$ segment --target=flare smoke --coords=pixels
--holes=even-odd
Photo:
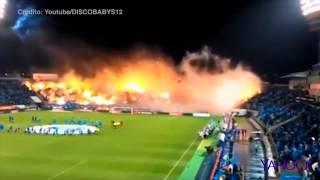
[[[67,101],[73,101],[83,104],[88,104],[92,103],[97,104],[132,103],[142,107],[150,108],[160,110],[180,112],[203,111],[215,113],[222,113],[230,110],[238,106],[249,98],[260,92],[261,88],[261,80],[252,72],[246,67],[240,64],[231,66],[231,60],[211,53],[211,51],[206,47],[199,52],[187,53],[179,65],[174,65],[171,58],[161,53],[143,48],[138,48],[127,53],[115,53],[112,55],[107,55],[90,50],[90,55],[71,55],[72,53],[61,52],[57,53],[59,60],[59,70],[64,70],[65,72],[59,82],[27,82],[26,85],[30,88],[40,93],[52,102],[59,103],[63,103]],[[85,62],[82,59],[88,58]]]

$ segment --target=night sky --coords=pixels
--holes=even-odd
[[[0,51],[1,71],[28,71],[29,66],[46,66],[49,57],[38,49],[36,43],[19,39],[9,30],[18,17],[16,9],[31,6],[38,9],[99,8],[112,8],[123,9],[124,16],[45,16],[37,26],[43,32],[50,31],[66,41],[71,40],[76,40],[101,49],[108,49],[125,50],[137,44],[161,49],[165,53],[174,58],[178,63],[187,50],[191,51],[200,49],[207,44],[215,53],[232,58],[236,61],[240,61],[250,66],[255,72],[264,77],[270,77],[274,75],[283,75],[287,73],[306,70],[317,62],[317,34],[309,31],[307,23],[301,13],[298,0],[253,0],[249,1],[241,0],[235,0],[212,1],[212,5],[208,3],[179,3],[178,7],[170,3],[150,1],[146,4],[140,3],[140,5],[134,4],[114,3],[98,1],[75,1],[71,2],[61,1],[9,0],[8,17],[0,26]]]

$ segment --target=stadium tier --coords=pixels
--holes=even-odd
[[[314,103],[307,100],[309,99],[305,91],[290,90],[286,88],[274,87],[270,87],[263,93],[255,97],[248,102],[248,108],[253,109],[257,111],[255,119],[264,129],[273,143],[273,147],[275,152],[273,158],[276,158],[280,163],[301,161],[309,164],[307,169],[299,169],[298,171],[294,171],[299,177],[318,179],[320,174],[318,166],[320,159],[320,133],[319,135],[320,127],[320,112],[319,107]],[[286,171],[283,167],[277,166],[276,171],[281,172],[280,177],[284,179],[294,178],[294,175],[288,175]]]
[[[29,105],[33,103],[32,99],[29,97],[35,95],[35,93],[31,91],[29,91],[26,87],[22,85],[21,81],[15,80],[0,80],[0,105]]]

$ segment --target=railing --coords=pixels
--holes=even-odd
[[[269,128],[268,129],[268,130],[270,133],[276,129],[286,124],[296,120],[300,118],[302,115],[302,113],[299,114],[287,120],[281,122]]]
[[[271,148],[272,152],[274,158],[277,159],[279,158],[279,155],[277,149],[276,149],[274,140],[271,133],[268,133],[267,136],[270,143]]]
[[[275,144],[272,137],[269,133],[265,133],[267,134],[263,137],[263,141],[265,152],[265,157],[270,160],[271,160],[278,157],[278,154],[275,147]],[[260,121],[254,116],[252,116],[252,117],[248,119],[250,124],[251,124],[254,129],[258,130],[264,128],[264,129],[266,128],[259,123]],[[268,178],[276,178],[276,175],[274,171],[270,171],[269,169],[268,174]],[[256,112],[255,116],[257,114]]]

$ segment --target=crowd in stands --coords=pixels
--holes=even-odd
[[[248,104],[249,108],[258,111],[256,118],[257,119],[264,123],[265,127],[267,128],[289,119],[293,117],[297,117],[297,119],[276,128],[272,132],[272,136],[275,143],[275,148],[279,156],[278,158],[280,162],[301,161],[308,161],[311,167],[301,172],[305,179],[320,179],[320,170],[319,166],[320,158],[320,109],[304,102],[296,101],[297,97],[303,97],[306,93],[302,91],[292,91],[287,89],[274,87],[266,90],[265,92],[250,100]]]
[[[309,108],[302,116],[301,118],[293,123],[289,123],[285,125],[280,127],[273,132],[273,137],[275,141],[277,150],[279,154],[280,161],[285,162],[293,160],[302,160],[307,161],[313,166],[308,172],[304,172],[304,175],[307,176],[311,174],[316,177],[320,178],[320,170],[318,166],[320,159],[320,110]]]
[[[258,112],[257,118],[267,127],[274,125],[282,121],[287,120],[300,114],[305,110],[305,105],[301,103],[296,103],[296,97],[305,95],[303,91],[293,91],[283,88],[278,88],[270,87],[263,93],[250,100],[248,104],[249,109],[257,110]]]
[[[20,81],[16,80],[0,80],[0,105],[27,105],[32,104],[33,101],[31,100],[30,96],[35,94],[34,93],[34,92],[29,91],[26,87],[22,85]]]

